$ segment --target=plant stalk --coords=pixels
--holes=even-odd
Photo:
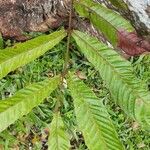
[[[69,23],[67,31],[68,35],[67,36],[67,49],[65,55],[65,61],[63,70],[62,75],[62,81],[63,83],[63,79],[65,78],[65,76],[68,72],[69,58],[70,43],[71,39],[72,29],[72,22],[73,8],[73,0],[71,0],[71,3],[69,15]]]

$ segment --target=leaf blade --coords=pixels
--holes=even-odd
[[[96,3],[91,0],[79,0],[79,2],[75,2],[75,7],[77,11],[80,15],[89,19],[95,27],[101,31],[105,36],[113,45],[113,46],[117,46],[118,40],[118,30],[121,29],[125,30],[129,32],[133,32],[134,30],[134,29],[128,21],[118,14],[111,10],[105,7],[100,4]]]
[[[65,127],[62,119],[58,111],[57,113],[55,113],[53,114],[53,118],[52,122],[50,126],[50,135],[48,141],[48,150],[69,150],[70,144],[70,142],[67,132],[65,131]]]
[[[18,119],[24,115],[25,115],[31,111],[34,107],[38,105],[57,87],[60,81],[60,77],[55,77],[51,79],[47,79],[38,83],[35,83],[19,91],[13,96],[5,100],[1,100],[0,103],[0,121],[1,119],[0,128],[0,132],[4,130]]]
[[[86,144],[90,150],[102,150],[107,149],[112,150],[116,149],[117,150],[124,150],[124,148],[122,144],[119,140],[117,134],[113,125],[106,109],[104,105],[103,104],[102,100],[99,100],[93,92],[82,82],[74,76],[71,75],[68,80],[68,83],[71,94],[74,100],[75,113],[76,115],[78,124],[80,129],[83,133],[83,134]]]
[[[0,79],[2,78],[10,72],[21,66],[26,64],[42,55],[47,51],[53,47],[61,41],[66,35],[66,34],[65,30],[61,30],[48,35],[46,35],[40,36],[36,38],[23,43],[16,44],[14,47],[3,49],[5,50],[0,51]]]

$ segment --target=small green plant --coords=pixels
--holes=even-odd
[[[50,125],[50,132],[48,144],[50,150],[68,150],[70,147],[70,139],[64,123],[63,112],[61,109],[65,104],[63,100],[63,91],[67,91],[68,95],[73,102],[75,114],[79,129],[81,131],[87,146],[90,150],[123,150],[125,149],[122,143],[119,139],[106,107],[103,102],[103,99],[98,98],[91,88],[89,87],[75,75],[76,70],[73,70],[70,66],[71,59],[70,42],[73,38],[81,52],[99,73],[106,84],[113,98],[112,100],[121,107],[122,110],[131,118],[136,121],[147,131],[150,127],[150,94],[146,85],[139,79],[136,76],[130,62],[121,57],[114,49],[118,49],[119,38],[123,30],[129,33],[134,32],[134,29],[129,22],[116,13],[101,5],[90,0],[76,0],[72,5],[72,9],[70,12],[69,27],[67,30],[63,29],[56,31],[49,35],[42,35],[26,42],[17,44],[0,51],[0,80],[9,73],[41,56],[52,48],[66,37],[67,37],[67,48],[65,52],[64,62],[62,70],[62,73],[57,75],[52,78],[48,78],[40,82],[32,84],[18,91],[12,96],[4,100],[0,100],[0,133],[17,120],[31,112],[33,108],[37,106],[41,103],[53,92],[53,98],[57,99],[53,111],[53,119]],[[71,29],[72,17],[72,11],[75,9],[78,14],[82,17],[88,18],[95,27],[100,30],[110,43],[112,44],[113,48],[108,47],[107,45],[101,42],[96,38],[77,30]]]

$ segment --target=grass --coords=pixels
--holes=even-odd
[[[150,150],[150,134],[146,131],[142,131],[137,122],[130,120],[117,105],[114,104],[105,84],[102,80],[97,71],[95,71],[91,65],[76,49],[76,45],[72,42],[71,49],[71,57],[70,66],[71,70],[76,70],[78,77],[85,81],[93,90],[97,95],[99,97],[103,98],[106,105],[116,128],[122,141],[126,147],[127,150]],[[16,122],[12,125],[6,130],[0,133],[0,150],[17,150],[15,149],[23,150],[27,150],[31,149],[34,150],[47,149],[47,137],[49,132],[48,127],[52,119],[52,111],[56,102],[56,98],[48,97],[44,103],[33,109],[33,111],[26,116]],[[19,68],[13,72],[12,72],[4,78],[0,80],[0,98],[3,99],[12,95],[18,90],[34,82],[40,81],[47,77],[51,77],[61,72],[63,67],[64,59],[64,53],[66,49],[66,42],[62,42],[54,48],[52,52],[48,52],[44,55],[34,61],[23,67]],[[72,149],[85,150],[87,149],[83,138],[81,133],[77,129],[72,100],[68,95],[68,91],[63,90],[64,96],[59,93],[58,94],[64,101],[64,105],[61,110],[65,123],[68,127],[69,132],[71,137],[71,141]],[[138,58],[131,59],[137,77],[141,79],[147,83],[149,90],[150,88],[150,56],[142,56]],[[8,47],[10,43],[8,40]]]

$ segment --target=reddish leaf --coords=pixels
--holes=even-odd
[[[138,36],[136,32],[128,32],[124,30],[122,30],[122,29],[118,31],[118,48],[120,48],[127,54],[131,56],[136,56],[149,51],[150,53],[150,42],[147,41],[139,37]]]

